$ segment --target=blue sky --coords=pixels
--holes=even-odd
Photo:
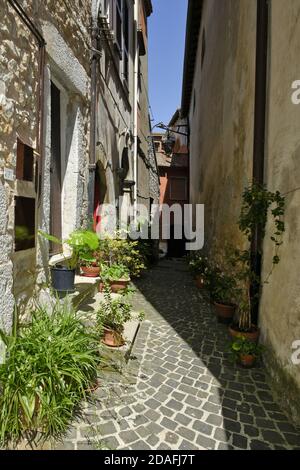
[[[185,34],[187,10],[187,0],[152,0],[153,8],[153,13],[149,20],[149,96],[152,109],[155,120],[155,124],[161,121],[167,124],[176,110],[180,105],[181,101],[182,79],[185,41]]]

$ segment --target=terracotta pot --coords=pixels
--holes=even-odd
[[[228,305],[219,303],[214,301],[214,305],[218,319],[221,323],[223,323],[227,324],[231,323],[235,313],[236,307],[235,305]]]
[[[119,347],[123,346],[125,342],[123,338],[121,333],[111,330],[113,329],[108,328],[104,328],[104,335],[102,341],[104,344],[110,347]]]
[[[195,280],[196,286],[200,289],[204,289],[205,287],[205,283],[204,279],[201,275],[197,275],[199,276],[196,276]]]
[[[251,368],[255,365],[256,359],[256,357],[252,355],[247,355],[241,354],[240,357],[240,362],[243,367],[247,368]]]
[[[87,390],[88,393],[92,393],[96,391],[100,386],[99,380],[97,378],[95,382],[95,383],[90,386]]]
[[[100,267],[98,266],[81,266],[81,269],[83,276],[88,277],[93,277],[91,278],[98,277],[100,273]]]
[[[111,290],[113,293],[117,293],[125,289],[129,285],[130,281],[131,280],[118,280],[114,281],[110,281],[110,286]],[[102,292],[103,290],[104,285],[103,282],[100,282],[99,287],[99,292]]]
[[[259,339],[260,333],[260,329],[254,325],[252,325],[252,330],[248,332],[240,331],[237,326],[230,325],[229,328],[229,332],[233,339],[235,339],[242,336],[243,337],[252,342],[257,343]]]

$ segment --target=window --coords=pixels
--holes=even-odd
[[[174,177],[175,178],[170,178],[170,198],[171,200],[175,200],[182,201],[187,199],[187,182],[186,178]]]
[[[123,76],[126,82],[128,82],[129,74],[129,14],[127,2],[126,0],[123,0],[123,36],[124,40],[123,43],[124,47],[123,54]]]
[[[35,199],[31,198],[16,196],[15,199],[15,251],[27,250],[35,247]]]
[[[122,6],[122,0],[116,0],[116,14],[115,19],[116,17],[115,30],[115,36],[116,44],[119,50],[120,54],[122,54]]]
[[[120,71],[125,82],[127,83],[129,78],[129,58],[130,38],[129,11],[128,0],[112,0],[111,6],[108,7],[109,11],[108,15],[109,17],[109,21],[112,27],[114,34],[115,45],[118,53],[119,54],[119,58],[122,63],[120,67]]]
[[[32,182],[34,177],[34,153],[32,148],[26,145],[18,139],[17,142],[17,152],[16,175],[16,179],[25,181]]]

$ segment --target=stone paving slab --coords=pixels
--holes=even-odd
[[[137,284],[138,291],[134,298],[134,309],[146,312],[146,318],[140,328],[129,360],[122,373],[102,371],[99,375],[101,386],[94,394],[92,402],[85,404],[84,415],[70,430],[68,434],[56,449],[76,449],[189,450],[229,450],[300,449],[300,429],[293,426],[274,401],[266,380],[266,372],[262,367],[251,370],[246,370],[231,364],[225,352],[228,344],[228,336],[226,327],[217,323],[212,308],[201,291],[197,290],[183,263],[164,260],[159,266],[151,270]]]

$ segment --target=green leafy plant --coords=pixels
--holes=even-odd
[[[239,331],[249,331],[253,328],[252,321],[252,307],[258,302],[260,293],[261,286],[269,281],[275,267],[280,261],[279,250],[283,242],[283,235],[285,231],[285,225],[282,219],[285,211],[285,198],[281,195],[279,191],[274,192],[268,191],[265,185],[261,185],[254,182],[245,189],[242,196],[242,206],[239,221],[239,227],[241,231],[247,239],[250,245],[248,250],[235,250],[231,259],[231,264],[235,270],[236,276],[239,282],[240,289],[238,290],[239,318]],[[274,245],[274,255],[272,261],[272,266],[264,281],[257,276],[253,265],[252,254],[252,245],[259,232],[264,239],[266,232],[266,227],[269,215],[271,215],[270,228],[271,232],[270,239]],[[253,291],[253,286],[257,287]]]
[[[229,348],[230,358],[233,361],[239,362],[242,355],[243,356],[252,356],[257,359],[261,357],[264,350],[263,346],[254,342],[252,342],[241,335],[239,336],[231,343]]]
[[[92,263],[97,261],[97,251],[99,247],[99,241],[98,237],[96,233],[88,230],[76,230],[70,234],[69,238],[65,240],[61,240],[54,236],[46,233],[42,231],[39,231],[39,235],[51,242],[62,246],[62,253],[64,257],[64,261],[68,269],[74,269],[79,265],[80,260],[84,263]],[[63,250],[63,245],[66,244],[70,247],[71,251],[70,255],[64,255]]]
[[[122,280],[130,280],[130,278],[129,269],[124,265],[120,264],[116,264],[108,265],[102,264],[101,267],[101,278],[104,282],[108,282]]]
[[[142,248],[142,245],[137,241],[132,241],[128,239],[120,238],[118,232],[115,238],[105,238],[100,241],[100,256],[102,260],[108,264],[116,264],[126,266],[131,276],[136,277],[140,276],[142,272],[146,269],[146,255]]]
[[[232,305],[235,298],[236,298],[237,286],[236,280],[234,277],[227,274],[223,272],[219,272],[215,270],[210,282],[210,290],[212,299],[216,302],[227,305]]]
[[[0,442],[2,446],[12,443],[16,444],[20,439],[25,438],[33,442],[39,432],[44,440],[50,437],[58,438],[66,431],[69,424],[79,410],[81,400],[86,398],[88,388],[95,381],[97,368],[100,358],[97,337],[86,329],[83,319],[72,308],[68,302],[62,303],[58,300],[52,308],[37,306],[31,313],[30,322],[16,330],[10,335],[0,331],[1,338],[6,347],[6,354],[5,363],[0,366]]]
[[[204,279],[208,277],[210,272],[211,267],[208,258],[201,253],[202,252],[197,252],[189,261],[189,268],[192,273],[196,276],[197,275],[201,275]]]
[[[124,324],[129,321],[133,319],[132,307],[131,303],[124,296],[116,298],[113,298],[110,288],[107,285],[104,290],[104,300],[100,305],[96,315],[98,328],[108,328],[120,334],[122,333],[124,328]],[[144,317],[143,312],[138,315],[138,320],[142,320]]]

